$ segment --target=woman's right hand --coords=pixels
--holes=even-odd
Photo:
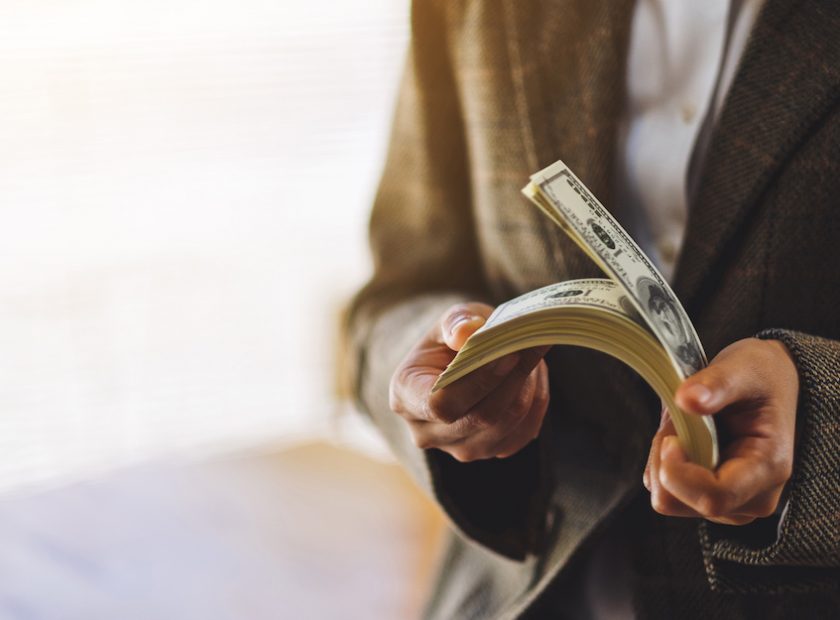
[[[399,365],[390,382],[390,403],[392,411],[404,418],[408,424],[416,445],[422,449],[436,448],[448,453],[461,462],[492,458],[504,458],[515,454],[533,440],[539,433],[549,403],[549,385],[547,368],[543,358],[549,347],[540,347],[508,354],[478,369],[432,394],[432,386],[470,335],[482,326],[493,310],[489,305],[478,303],[464,303],[449,308],[427,334],[416,344]]]

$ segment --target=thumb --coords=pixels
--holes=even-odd
[[[675,402],[683,410],[703,415],[716,414],[725,407],[738,401],[750,399],[761,391],[761,380],[753,366],[738,355],[724,355],[712,361],[710,365],[685,380],[678,389],[675,395]]]
[[[474,302],[454,305],[444,313],[440,323],[440,341],[454,351],[460,350],[467,339],[485,323],[487,318],[492,314],[493,308],[486,304]]]

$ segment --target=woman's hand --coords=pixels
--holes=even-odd
[[[799,386],[797,370],[785,345],[778,341],[750,338],[736,342],[719,353],[707,367],[684,381],[676,393],[676,402],[687,414],[714,415],[721,445],[720,465],[713,472],[688,461],[678,442],[667,410],[663,409],[660,427],[653,440],[643,482],[650,492],[653,509],[664,515],[703,518],[723,524],[742,525],[774,513],[792,471],[795,437],[795,420]]]
[[[428,333],[407,355],[395,372],[390,383],[390,408],[407,421],[417,447],[424,449],[436,448],[447,452],[461,462],[513,455],[537,436],[548,406],[549,390],[547,367],[542,359],[549,347],[526,350],[506,355],[433,393],[431,389],[437,379],[470,335],[482,326],[493,309],[480,302],[451,306]]]

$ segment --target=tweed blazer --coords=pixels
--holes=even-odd
[[[461,464],[440,451],[416,449],[405,423],[388,409],[388,381],[401,358],[450,304],[467,299],[498,303],[530,289],[566,279],[599,275],[595,266],[518,192],[531,173],[561,157],[607,206],[611,206],[617,124],[622,111],[627,40],[633,4],[630,0],[416,0],[412,10],[412,38],[389,153],[369,224],[375,274],[353,302],[348,323],[357,400],[389,442],[398,458],[449,514],[454,530],[427,614],[433,618],[558,617],[551,596],[573,574],[587,548],[610,528],[632,540],[633,594],[638,617],[710,618],[779,617],[837,617],[840,603],[840,263],[840,4],[827,0],[768,0],[759,16],[714,130],[690,206],[685,241],[673,284],[711,357],[732,341],[753,336],[782,339],[794,356],[800,376],[795,462],[785,515],[738,528],[660,516],[651,511],[640,478],[659,415],[658,401],[634,372],[607,356],[573,347],[555,347],[549,355],[551,406],[539,438],[512,458]]]

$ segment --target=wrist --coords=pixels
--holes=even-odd
[[[796,371],[796,363],[792,353],[785,343],[777,339],[767,339],[762,341],[771,347],[776,353],[784,356],[790,364],[794,371]]]

